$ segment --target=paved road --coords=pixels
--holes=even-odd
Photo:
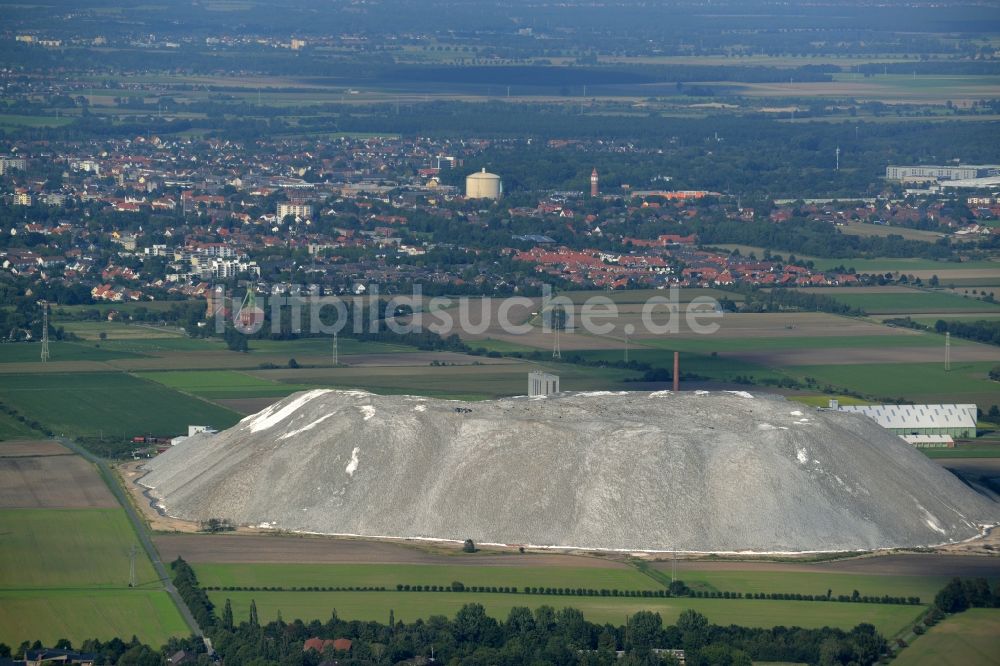
[[[64,438],[56,438],[65,446],[80,456],[96,465],[109,488],[124,509],[138,537],[166,591],[170,595],[192,633],[199,636],[204,636],[203,632],[173,584],[167,569],[152,542],[146,525],[140,518],[105,460],[94,455],[71,440]]]

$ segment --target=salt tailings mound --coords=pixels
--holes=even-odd
[[[780,398],[739,393],[578,393],[539,399],[516,398],[473,403],[317,389],[291,396],[213,437],[201,435],[188,439],[145,465],[151,471],[142,480],[169,515],[188,520],[223,518],[239,523],[314,533],[433,538],[597,549],[784,552],[859,550],[930,545],[976,537],[979,525],[1000,523],[1000,505],[981,497],[909,445],[861,415],[810,410]]]

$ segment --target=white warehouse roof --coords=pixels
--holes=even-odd
[[[977,421],[978,409],[976,404],[939,404],[937,405],[884,405],[862,406],[839,406],[840,411],[860,413],[870,417],[883,427],[889,429],[926,429],[959,428],[975,430]]]

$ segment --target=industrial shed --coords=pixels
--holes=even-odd
[[[838,406],[839,411],[861,413],[873,419],[881,426],[900,436],[921,435],[933,435],[963,438],[975,438],[978,410],[976,404],[938,404],[936,405],[883,405],[861,406]]]

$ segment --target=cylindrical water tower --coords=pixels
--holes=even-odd
[[[485,168],[480,172],[470,174],[466,179],[466,198],[471,199],[483,198],[497,200],[499,199],[502,193],[502,185],[500,176],[495,174],[486,172]]]

